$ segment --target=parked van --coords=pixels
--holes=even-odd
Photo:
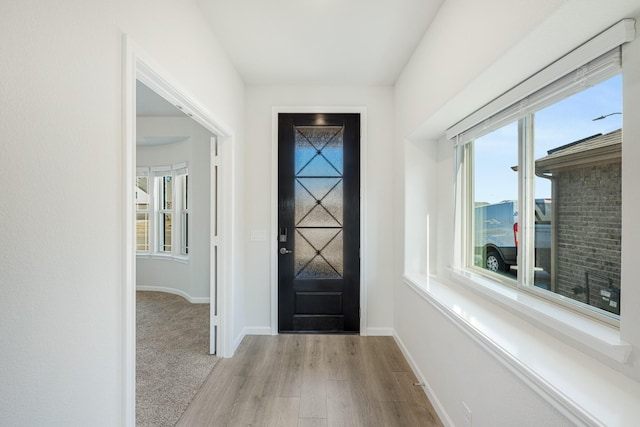
[[[489,270],[497,272],[509,272],[517,263],[517,246],[518,217],[517,200],[508,200],[499,203],[476,206],[474,221],[475,265],[481,266]],[[535,199],[535,265],[545,271],[550,272],[551,224],[551,199]]]

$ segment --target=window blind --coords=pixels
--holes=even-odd
[[[454,145],[465,144],[479,137],[519,119],[524,116],[539,110],[573,94],[599,83],[621,72],[621,45],[625,42],[633,40],[635,33],[635,21],[627,18],[539,72],[453,126],[446,131],[446,136],[454,141]]]

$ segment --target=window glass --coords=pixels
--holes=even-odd
[[[136,250],[140,252],[149,252],[149,202],[150,198],[149,191],[149,178],[146,176],[141,176],[136,179],[135,199],[136,205]]]
[[[617,76],[590,87],[473,141],[469,165],[471,184],[468,188],[471,211],[467,213],[471,229],[472,255],[468,265],[481,268],[487,274],[514,279],[511,283],[534,288],[549,296],[553,295],[614,318],[620,314],[621,226],[622,184],[621,165],[622,147],[622,75]],[[532,171],[531,181],[522,182],[527,177],[525,171]]]
[[[173,203],[172,195],[173,191],[173,187],[172,176],[164,176],[159,179],[160,184],[159,191],[159,198],[160,202],[159,207],[160,210],[168,210],[172,209]]]
[[[172,250],[172,215],[169,213],[160,213],[159,218],[159,243],[158,252],[166,252],[170,253]]]
[[[157,217],[158,243],[157,248],[158,252],[171,253],[172,251],[172,229],[173,189],[173,184],[172,175],[157,177],[158,199],[158,213]]]
[[[137,212],[136,215],[136,250],[139,252],[149,252],[149,216],[148,212]]]
[[[618,75],[537,112],[534,119],[536,224],[535,241],[535,285],[563,296],[615,314],[620,314],[621,210],[622,76]]]
[[[189,235],[188,233],[189,229],[188,224],[189,214],[186,212],[182,212],[182,234],[181,255],[188,255],[189,251]]]
[[[188,201],[189,203],[188,192],[188,174],[179,175],[178,178],[180,184],[181,202],[180,211],[181,233],[180,253],[183,255],[188,255],[189,251],[189,208]]]
[[[136,210],[148,210],[149,198],[149,193],[148,184],[149,178],[146,176],[139,176],[136,181],[137,184],[135,192],[136,202]]]
[[[473,262],[475,266],[482,267],[505,276],[515,278],[517,274],[515,227],[517,223],[518,174],[514,167],[518,162],[518,130],[517,121],[473,141],[473,191],[472,204],[474,212],[472,222],[472,236],[474,252]]]

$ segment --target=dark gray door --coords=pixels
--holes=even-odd
[[[360,114],[280,114],[278,123],[279,163],[279,258],[278,269],[279,285],[278,292],[279,332],[320,332],[359,333],[359,292],[360,262],[359,253],[360,229]]]

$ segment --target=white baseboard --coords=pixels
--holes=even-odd
[[[455,425],[444,408],[426,379],[409,353],[408,350],[394,329],[392,336],[393,336],[401,351],[407,360],[418,380],[423,384],[424,392],[436,411],[440,419],[445,427],[455,427]]]
[[[272,335],[272,331],[271,327],[245,327],[244,330],[244,335]]]
[[[240,336],[237,336],[233,343],[233,347],[232,350],[231,355],[234,355],[242,341],[247,334],[246,332],[246,328],[243,328],[243,329],[239,335]]]
[[[241,343],[245,336],[250,335],[273,335],[271,327],[244,327],[238,337],[234,341],[233,346],[233,350],[232,354],[234,354]]]
[[[135,287],[137,291],[146,291],[161,292],[168,293],[180,296],[184,298],[188,301],[193,304],[205,304],[210,303],[210,297],[192,297],[184,291],[173,288],[153,286],[144,286],[140,285]]]
[[[371,327],[366,329],[366,335],[368,336],[394,336],[394,330],[393,328]]]

